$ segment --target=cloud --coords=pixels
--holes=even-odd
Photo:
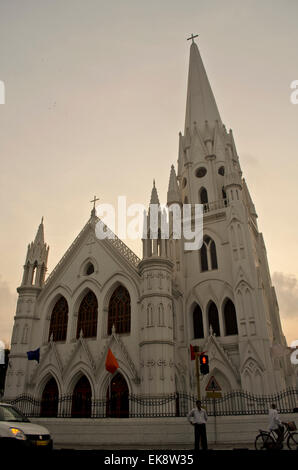
[[[297,321],[297,330],[298,328],[298,280],[295,275],[290,275],[279,272],[274,272],[272,278],[273,283],[275,286],[276,292],[282,318],[291,318],[296,317]]]
[[[298,278],[294,275],[290,275],[278,272],[275,272],[272,277],[272,280],[276,290],[279,306],[283,332],[287,340],[289,346],[293,341],[298,339]]]
[[[16,302],[17,298],[17,294],[12,293],[7,282],[3,280],[0,274],[0,340],[4,341],[5,344],[10,344],[11,334],[13,325]]]

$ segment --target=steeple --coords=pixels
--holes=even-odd
[[[174,166],[173,164],[171,167],[169,183],[167,195],[167,204],[169,205],[175,203],[179,203],[181,200],[179,192],[179,186],[178,188],[177,178]]]
[[[34,241],[29,244],[28,246],[26,259],[24,267],[24,271],[22,283],[22,287],[33,286],[40,288],[43,286],[45,276],[47,267],[47,262],[49,249],[48,245],[44,242],[44,231],[43,216],[39,225]]]
[[[158,204],[158,205],[160,204],[157,191],[155,184],[155,180],[153,180],[153,186],[151,194],[150,204]]]
[[[34,242],[34,243],[36,246],[39,242],[41,245],[44,244],[44,229],[43,218],[42,216],[41,222],[38,228]]]
[[[216,120],[221,126],[222,122],[220,116],[212,90],[207,76],[199,50],[196,43],[192,42],[190,49],[190,55],[188,79],[187,100],[186,106],[185,127],[184,135],[186,135],[186,128],[191,129],[195,121],[197,123],[197,127],[201,130],[205,128],[205,121],[207,121],[213,126]]]

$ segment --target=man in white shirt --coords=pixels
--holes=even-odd
[[[190,411],[187,416],[188,421],[194,426],[195,430],[195,452],[199,451],[200,447],[200,441],[203,450],[207,450],[207,443],[206,424],[208,419],[206,410],[201,408],[201,401],[197,399],[196,404],[197,406]]]
[[[269,429],[270,431],[274,431],[277,435],[278,436],[277,441],[280,445],[282,443],[284,431],[283,423],[280,421],[277,409],[275,404],[272,404],[270,409],[269,410]]]

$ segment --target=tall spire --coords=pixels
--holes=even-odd
[[[200,54],[197,44],[193,41],[190,48],[190,55],[188,79],[187,101],[186,105],[185,128],[185,133],[187,128],[191,129],[195,121],[200,129],[205,128],[205,121],[213,124],[217,120],[220,125],[222,123],[216,103]]]
[[[153,186],[151,194],[150,204],[158,204],[158,205],[160,204],[159,201],[157,190],[155,184],[155,180],[153,180]]]
[[[44,229],[43,218],[42,216],[41,222],[38,228],[34,242],[34,244],[40,243],[42,246],[44,243]]]
[[[177,181],[177,178],[174,166],[173,164],[171,167],[169,183],[167,195],[167,203],[170,204],[175,203],[179,203],[180,201],[179,189]]]

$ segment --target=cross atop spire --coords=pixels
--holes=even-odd
[[[94,204],[93,207],[94,210],[95,208],[95,203],[100,199],[98,198],[95,196],[94,195],[94,199],[90,201],[90,202]]]
[[[95,205],[98,200],[99,202],[99,197],[98,199],[95,195],[94,198],[94,199],[89,202],[92,203],[93,203],[93,207],[91,213],[92,216],[95,215]]]
[[[193,34],[192,32],[191,37],[187,38],[187,42],[188,40],[192,40],[192,43],[194,43],[194,39],[200,35],[196,34],[198,35],[193,35]]]

